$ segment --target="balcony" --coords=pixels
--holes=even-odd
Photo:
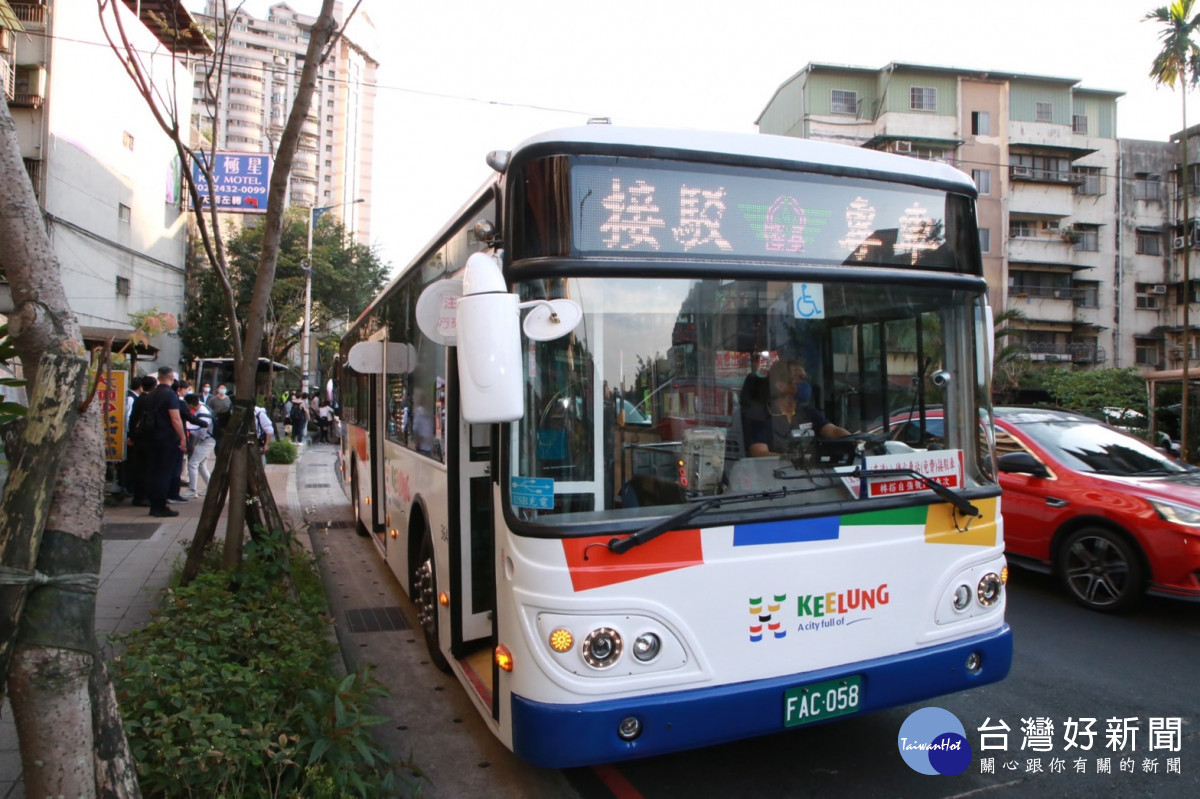
[[[1030,360],[1042,362],[1064,362],[1086,364],[1100,364],[1106,362],[1107,356],[1104,348],[1094,344],[1085,342],[1079,342],[1064,344],[1052,344],[1041,342],[1033,342],[1024,344],[1030,355]]]
[[[46,15],[46,6],[41,4],[23,3],[18,0],[10,0],[9,4],[17,19],[21,22],[23,27],[27,29],[31,26],[36,26],[45,27]]]

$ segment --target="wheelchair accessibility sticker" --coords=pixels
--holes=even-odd
[[[798,319],[824,319],[824,305],[823,288],[822,284],[804,283],[794,283],[793,287],[794,309],[794,317]]]

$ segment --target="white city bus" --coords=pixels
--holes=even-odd
[[[337,391],[347,429],[342,452],[361,534],[370,535],[416,606],[434,660],[457,676],[496,735],[522,758],[550,768],[616,761],[755,736],[923,700],[1001,680],[1011,664],[999,491],[993,466],[989,368],[991,332],[971,181],[948,165],[788,138],[594,126],[549,132],[487,158],[496,173],[359,318],[343,341]],[[782,378],[764,395],[758,371]],[[927,414],[938,435],[925,435]]]

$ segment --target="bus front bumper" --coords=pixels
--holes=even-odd
[[[997,631],[952,643],[814,672],[692,690],[574,705],[545,704],[513,695],[511,705],[514,752],[524,760],[543,767],[564,768],[626,760],[718,744],[795,728],[785,726],[785,694],[791,689],[856,676],[861,689],[852,716],[903,705],[996,682],[1007,676],[1012,660],[1012,633],[1007,623]],[[619,725],[631,716],[640,722],[641,733],[632,741],[623,740],[618,734]],[[968,657],[977,656],[981,667],[972,673],[967,667]],[[849,717],[844,714],[829,717],[830,721]]]

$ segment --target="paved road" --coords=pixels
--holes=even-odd
[[[1200,797],[1200,679],[1200,606],[1153,599],[1128,616],[1111,617],[1082,610],[1065,598],[1051,579],[1014,569],[1008,618],[1013,628],[1016,652],[1011,676],[1002,683],[928,702],[947,709],[962,720],[975,753],[968,771],[956,777],[925,777],[904,765],[896,746],[900,726],[917,705],[780,735],[593,770],[548,771],[523,764],[493,739],[457,682],[429,664],[422,637],[411,630],[357,631],[366,609],[396,608],[410,625],[416,617],[369,540],[353,534],[351,508],[336,473],[336,450],[317,446],[308,450],[295,471],[292,518],[308,521],[315,552],[320,552],[342,647],[348,662],[371,664],[392,693],[379,709],[392,720],[379,732],[391,752],[410,757],[425,773],[424,795],[436,797],[705,797],[952,797],[956,796],[1055,797]],[[1149,718],[1180,718],[1179,751],[1147,751]],[[1064,749],[1063,721],[1094,716],[1097,735],[1091,752]],[[1137,719],[1136,750],[1107,751],[1105,730],[1108,718]],[[1023,719],[1049,718],[1054,725],[1049,752],[1023,748]],[[1005,749],[980,752],[980,725],[1002,719],[1010,728]],[[1109,758],[1110,773],[1098,773],[1097,758]],[[1179,773],[1169,773],[1168,758],[1177,758]],[[983,772],[984,758],[992,758],[993,772]],[[1076,773],[1080,757],[1086,772]]]

